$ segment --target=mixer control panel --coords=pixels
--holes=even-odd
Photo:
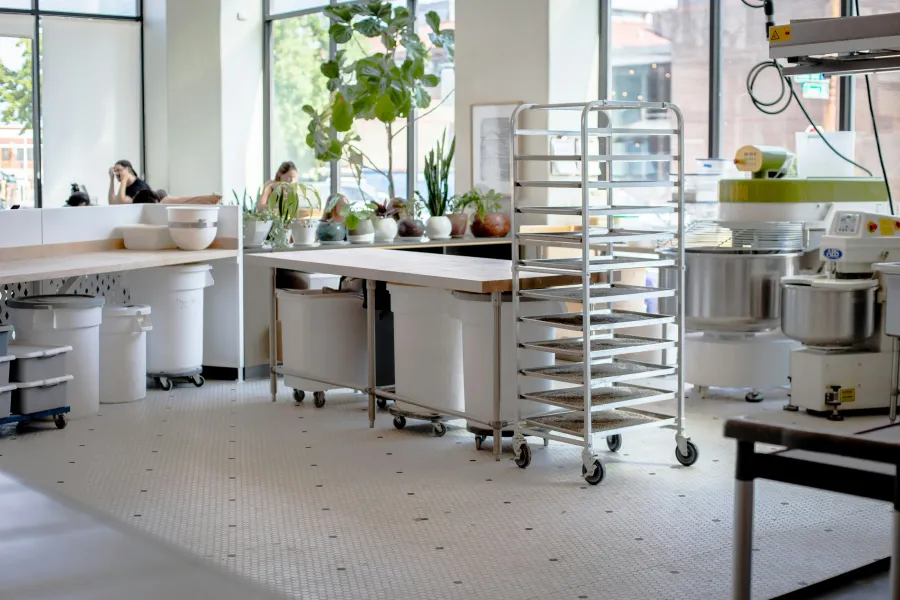
[[[840,235],[855,235],[858,233],[861,219],[861,215],[858,213],[838,213],[836,220],[834,233]]]
[[[864,238],[893,237],[900,237],[900,218],[884,214],[838,211],[834,217],[828,235],[836,237]]]

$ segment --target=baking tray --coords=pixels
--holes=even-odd
[[[592,331],[604,331],[628,327],[668,324],[674,322],[674,316],[620,310],[604,311],[590,314],[590,326]],[[583,314],[579,312],[557,314],[522,318],[522,322],[533,322],[545,326],[581,332],[583,328]]]
[[[615,360],[614,361],[591,365],[591,381],[595,384],[642,379],[673,374],[677,370],[673,367],[635,361]],[[558,381],[576,385],[583,385],[584,363],[569,364],[530,368],[520,371],[523,375]]]
[[[638,286],[612,283],[590,286],[591,305],[652,298],[658,298],[671,297],[675,295],[675,290],[654,287]],[[520,295],[524,297],[574,303],[582,303],[582,285],[577,286],[521,291]]]
[[[606,358],[619,355],[650,351],[669,349],[675,347],[675,342],[670,340],[621,335],[617,335],[611,338],[592,339],[590,343],[591,350],[590,354],[592,359]],[[535,342],[529,342],[520,344],[522,348],[552,353],[556,355],[575,360],[583,359],[584,344],[583,339],[575,338],[567,338]]]
[[[628,408],[605,410],[591,413],[591,434],[608,436],[618,434],[627,430],[650,427],[659,427],[674,424],[675,418],[668,415]],[[556,431],[581,438],[585,438],[584,421],[584,416],[583,412],[567,411],[534,417],[526,420],[527,424],[534,427]]]
[[[627,406],[675,399],[675,392],[645,386],[615,384],[611,386],[597,387],[591,389],[591,410],[599,408],[606,410]],[[555,406],[583,413],[584,401],[583,386],[569,388],[548,390],[521,394],[522,399]]]

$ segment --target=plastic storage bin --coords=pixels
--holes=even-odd
[[[440,415],[442,408],[460,412],[465,409],[463,374],[462,340],[460,322],[451,313],[454,300],[449,291],[430,288],[398,285],[388,285],[394,317],[394,342],[396,394],[428,404]],[[401,410],[426,415],[432,412],[403,402],[398,402],[394,405]]]
[[[103,308],[103,321],[100,328],[100,402],[106,404],[133,402],[146,397],[147,349],[147,333],[153,329],[150,320],[151,307],[147,305],[108,305]]]
[[[17,389],[17,384],[7,384],[5,385],[0,385],[0,419],[9,417],[11,413],[12,392]]]
[[[308,273],[297,271],[279,269],[276,279],[278,289],[309,290],[320,290],[327,287],[334,290],[338,290],[340,285],[341,276],[337,275],[318,273]]]
[[[59,377],[67,374],[66,369],[66,354],[72,351],[72,346],[46,346],[22,344],[10,344],[9,353],[15,357],[11,370],[11,381],[17,382],[35,381]]]
[[[66,355],[66,373],[74,376],[74,381],[68,385],[68,397],[71,408],[70,419],[77,419],[96,415],[99,409],[99,328],[102,318],[103,298],[74,295],[50,295],[12,299],[7,302],[11,321],[16,330],[16,342],[45,345],[68,345],[74,349]]]
[[[11,325],[0,325],[0,356],[7,355],[7,350],[11,335],[14,329]]]
[[[210,265],[189,265],[149,269],[129,274],[128,283],[132,300],[151,307],[153,312],[153,330],[148,332],[146,342],[147,372],[151,374],[177,375],[200,372],[203,361],[204,317],[204,289],[214,284]]]
[[[5,356],[0,356],[0,386],[4,386],[8,384],[10,380],[11,368],[11,363],[15,360],[15,356],[11,355],[7,355]]]
[[[360,388],[365,387],[367,380],[367,342],[366,315],[361,297],[351,292],[327,293],[311,290],[276,290],[282,325],[283,362],[285,370],[305,373],[334,381],[352,384]],[[336,388],[330,385],[286,375],[284,379],[285,385],[295,390],[318,392]]]
[[[16,388],[12,394],[12,412],[19,414],[30,414],[64,407],[70,404],[67,399],[70,383],[73,379],[73,375],[66,375],[62,377],[30,382],[21,382],[16,384]]]

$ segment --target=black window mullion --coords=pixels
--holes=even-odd
[[[722,5],[721,0],[709,0],[710,29],[709,34],[709,84],[708,139],[708,157],[715,158],[720,156],[721,149],[722,115],[722,76],[723,72]]]

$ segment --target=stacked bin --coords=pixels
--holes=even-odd
[[[9,380],[11,363],[15,358],[8,354],[8,341],[13,329],[10,325],[0,326],[0,418],[5,418],[9,416],[11,412],[11,399],[12,393],[16,388],[15,384],[10,384]]]
[[[66,373],[66,355],[73,350],[71,346],[11,344],[8,351],[14,359],[11,363],[10,378],[15,388],[12,392],[11,411],[16,414],[25,415],[62,408],[69,405],[67,394],[68,383],[74,379],[73,375]]]

